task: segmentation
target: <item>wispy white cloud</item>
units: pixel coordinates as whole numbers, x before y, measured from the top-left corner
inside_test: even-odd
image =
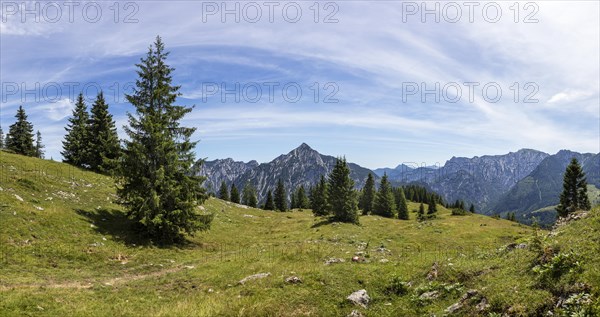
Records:
[[[64,98],[54,102],[32,107],[31,110],[35,111],[37,116],[46,117],[53,121],[58,121],[70,116],[74,105],[71,100],[67,98]]]
[[[170,56],[183,78],[183,97],[197,101],[203,97],[197,85],[208,72],[243,78],[273,78],[277,80],[334,81],[340,86],[341,105],[296,105],[283,104],[259,105],[215,103],[197,108],[187,122],[199,126],[198,135],[203,139],[227,136],[250,137],[256,134],[305,133],[308,128],[316,134],[328,135],[331,126],[346,128],[358,136],[366,133],[374,140],[389,139],[441,144],[435,160],[454,155],[483,154],[491,147],[504,152],[526,146],[552,152],[563,148],[595,152],[600,151],[597,122],[600,118],[599,3],[591,1],[567,2],[538,2],[537,23],[515,23],[508,3],[502,3],[504,16],[499,23],[484,22],[478,15],[475,24],[464,20],[458,23],[422,23],[416,19],[402,23],[402,2],[339,2],[338,24],[313,23],[309,3],[303,4],[306,18],[295,24],[276,19],[277,23],[222,23],[219,16],[212,16],[207,23],[202,21],[202,3],[185,1],[173,3],[139,1],[138,23],[125,24],[103,19],[97,23],[57,23],[49,25],[19,25],[15,19],[2,26],[2,78],[19,82],[86,80],[116,76],[118,81],[127,67],[111,61],[130,57],[135,63],[158,33],[162,36],[170,49],[181,53]],[[444,103],[401,102],[402,82],[428,83],[471,82],[497,82],[503,89],[502,102],[490,103],[482,99],[478,89],[474,102]],[[540,89],[535,95],[539,103],[523,103],[522,99],[530,92],[522,89],[526,82],[534,82]],[[63,104],[47,110],[60,123],[65,108]],[[36,42],[22,38],[39,37],[37,44],[44,47],[44,55],[34,54]],[[520,85],[519,102],[514,102],[511,88],[516,81]],[[389,165],[394,165],[403,153],[399,150],[390,152]],[[31,67],[31,61],[48,58],[47,67]],[[116,117],[122,121],[124,110],[117,110]]]

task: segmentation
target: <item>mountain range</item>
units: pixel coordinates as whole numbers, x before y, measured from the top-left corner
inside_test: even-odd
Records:
[[[288,201],[290,197],[290,189],[295,189],[302,185],[307,189],[318,182],[321,176],[329,174],[335,165],[336,157],[321,154],[303,142],[299,147],[284,155],[279,156],[270,162],[259,164],[255,161],[241,162],[230,159],[221,159],[204,162],[201,167],[201,175],[206,176],[205,186],[211,192],[216,192],[223,180],[229,186],[233,184],[240,189],[244,187],[246,183],[252,184],[257,190],[258,197],[260,202],[264,200],[269,190],[274,191],[277,182],[280,178],[288,192]],[[370,172],[375,174],[370,170],[353,163],[348,163],[351,172],[350,176],[354,180],[356,189],[362,188]]]
[[[452,157],[442,166],[429,166],[421,167],[415,164],[404,163],[392,168],[382,168],[371,170],[349,162],[352,178],[357,189],[362,188],[369,173],[374,174],[376,183],[385,172],[393,184],[398,185],[413,183],[422,185],[439,193],[447,201],[463,200],[468,204],[474,204],[478,212],[486,214],[503,214],[507,212],[515,212],[518,219],[525,222],[538,210],[546,208],[546,214],[541,214],[543,223],[551,223],[554,219],[554,211],[551,207],[558,204],[558,197],[562,188],[562,179],[565,169],[572,157],[578,158],[590,184],[600,189],[600,154],[580,153],[564,150],[552,155],[532,149],[523,149],[503,155],[488,155],[470,158],[462,157]],[[231,158],[200,162],[200,174],[207,178],[203,185],[211,192],[216,192],[223,180],[229,186],[233,184],[240,189],[247,183],[252,184],[257,190],[259,201],[263,202],[269,190],[274,190],[278,180],[281,179],[288,190],[288,200],[291,190],[302,185],[307,188],[317,183],[321,175],[327,175],[332,169],[336,161],[336,157],[321,154],[304,143],[297,148],[266,163],[235,161]]]

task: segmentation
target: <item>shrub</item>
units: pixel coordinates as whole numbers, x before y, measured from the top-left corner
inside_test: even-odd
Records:
[[[542,263],[534,267],[533,271],[539,275],[539,280],[542,285],[550,285],[559,279],[564,275],[568,273],[578,273],[581,269],[581,264],[578,259],[578,255],[572,252],[563,252],[555,255],[547,261],[542,261]]]
[[[579,317],[596,316],[593,310],[592,303],[592,299],[590,295],[586,293],[577,293],[570,296],[562,303],[562,308],[559,312],[558,316],[572,317],[576,316]]]
[[[389,295],[403,295],[407,293],[408,289],[408,285],[407,283],[402,281],[402,279],[398,276],[393,276],[389,283],[385,289],[385,293]]]
[[[459,208],[454,208],[451,210],[451,214],[454,216],[462,216],[467,215],[467,211],[464,210]]]

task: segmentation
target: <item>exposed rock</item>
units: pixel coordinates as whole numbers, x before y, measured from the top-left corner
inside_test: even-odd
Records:
[[[559,218],[553,227],[553,231],[564,225],[570,222],[586,218],[589,214],[589,212],[587,211],[575,211],[577,212],[570,213],[568,216]]]
[[[249,281],[259,279],[265,278],[271,275],[271,273],[267,272],[269,273],[260,273],[248,276],[239,281],[238,283],[242,285]]]
[[[40,211],[43,211],[45,209],[43,208],[38,206],[34,206],[34,208]]]
[[[490,305],[488,303],[486,298],[484,297],[483,297],[480,302],[476,305],[476,309],[480,312],[482,312],[486,310],[486,309],[490,307]]]
[[[368,295],[366,290],[365,289],[361,289],[361,290],[356,291],[351,294],[347,297],[347,301],[348,300],[354,304],[357,305],[361,306],[365,308],[367,307],[370,301],[370,297]]]
[[[508,244],[505,248],[506,251],[511,251],[515,249],[525,249],[527,248],[527,244],[523,243],[518,244],[516,243],[510,243],[512,244]]]
[[[439,291],[429,291],[431,292],[426,292],[420,295],[419,298],[422,300],[430,300],[437,299],[440,295]]]
[[[335,263],[341,263],[345,262],[345,260],[341,258],[330,258],[325,261],[325,265],[329,265]]]
[[[387,263],[390,261],[388,259],[382,258],[384,259],[380,259],[379,262],[382,263]]]
[[[427,275],[427,280],[431,281],[437,279],[438,275],[438,266],[439,268],[438,262],[434,262],[434,263],[431,268]]]
[[[253,215],[245,214],[242,216],[248,218],[253,218],[254,216]]]
[[[459,302],[457,302],[447,308],[446,311],[447,313],[452,314],[459,310],[463,307],[463,304]]]
[[[347,315],[347,317],[364,317],[364,316],[361,312],[357,310],[353,310],[350,314]]]
[[[258,200],[263,202],[269,190],[275,191],[277,181],[281,178],[284,183],[285,188],[297,188],[302,185],[306,188],[317,183],[322,175],[328,175],[336,164],[336,157],[332,156],[322,155],[306,144],[301,145],[287,154],[281,155],[270,162],[260,164],[256,161],[244,162],[237,162],[232,159],[223,159],[203,162],[200,166],[200,175],[208,177],[203,185],[208,188],[217,189],[223,180],[229,188],[233,182],[240,189],[248,182],[254,185],[257,191]],[[350,176],[354,181],[356,188],[361,188],[364,184],[368,175],[372,171],[349,162]],[[380,178],[374,175],[376,179]]]
[[[16,194],[14,194],[15,198],[20,201],[23,202],[24,201],[23,198]]]
[[[478,291],[474,289],[470,289],[462,296],[460,300],[463,302],[470,298],[471,298],[477,295],[478,293]]]
[[[299,277],[295,276],[291,276],[285,279],[286,284],[287,283],[294,284],[298,284],[303,282]]]
[[[377,252],[384,253],[391,253],[391,251],[390,250],[386,248],[383,245],[376,249]]]
[[[459,301],[448,307],[446,310],[447,313],[452,314],[459,310],[464,306],[464,302],[478,294],[478,290],[472,289],[466,292],[459,300]]]

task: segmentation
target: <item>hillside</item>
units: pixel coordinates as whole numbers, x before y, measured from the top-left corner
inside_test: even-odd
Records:
[[[2,248],[0,267],[0,315],[78,316],[346,316],[354,310],[365,316],[441,316],[450,308],[456,315],[489,316],[505,313],[509,316],[529,316],[579,307],[600,311],[598,299],[600,288],[600,212],[597,208],[586,218],[563,226],[553,233],[537,232],[538,239],[533,229],[520,224],[479,215],[454,216],[440,205],[438,219],[424,223],[416,222],[414,212],[408,222],[363,215],[360,226],[332,223],[313,217],[311,211],[269,212],[212,199],[204,204],[202,212],[215,213],[215,219],[210,231],[200,233],[181,246],[163,247],[135,237],[120,207],[114,203],[114,188],[110,178],[72,168],[65,164],[29,158],[0,152],[0,244]],[[550,259],[569,253],[578,260],[577,270],[564,274],[550,271],[560,279],[551,286],[541,283],[543,276],[531,269],[540,255],[536,240]],[[347,295],[364,288],[371,299],[366,307],[356,306],[346,300]],[[574,294],[582,294],[578,305],[563,302]],[[270,274],[242,283],[238,281],[258,273]],[[293,276],[300,278],[302,283],[289,283],[284,280]],[[355,255],[360,257],[360,263],[350,260]],[[410,202],[411,211],[419,206]]]
[[[598,180],[598,167],[600,163],[600,154],[582,154],[575,152],[563,150],[546,158],[528,175],[522,179],[496,203],[494,210],[499,213],[508,212],[516,212],[519,217],[525,221],[531,221],[531,217],[538,217],[546,224],[552,224],[555,220],[556,212],[551,212],[541,217],[539,212],[534,212],[544,208],[544,211],[552,210],[545,207],[558,205],[559,197],[562,190],[564,172],[571,159],[575,156],[581,164],[589,185],[592,187],[589,191],[590,195],[590,201],[594,203],[598,199],[594,195],[596,191],[594,186],[600,186],[600,180]]]

